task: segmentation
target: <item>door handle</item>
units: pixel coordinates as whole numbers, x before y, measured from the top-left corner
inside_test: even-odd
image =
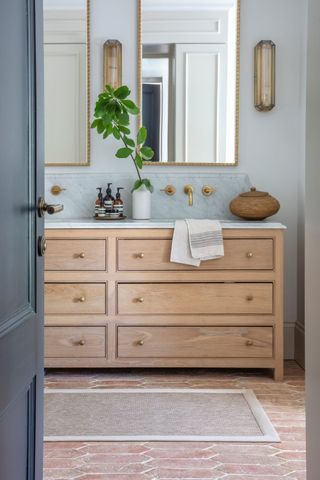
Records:
[[[63,211],[65,205],[61,204],[47,204],[44,199],[45,198],[40,197],[38,203],[38,213],[39,217],[43,217],[45,213],[47,213],[51,215],[59,212]]]
[[[44,256],[47,248],[47,242],[45,237],[44,236],[40,236],[38,239],[38,255],[40,256]]]

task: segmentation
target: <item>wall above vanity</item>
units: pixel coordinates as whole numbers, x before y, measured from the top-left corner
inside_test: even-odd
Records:
[[[251,186],[248,176],[240,173],[230,174],[198,174],[197,176],[184,174],[170,174],[170,172],[163,172],[163,174],[152,174],[148,176],[155,188],[152,197],[152,218],[156,219],[181,218],[206,218],[229,219],[236,218],[230,213],[229,206],[230,201],[241,192],[247,191]],[[104,174],[88,173],[80,174],[46,174],[46,200],[50,203],[64,203],[64,210],[56,216],[55,220],[66,218],[89,218],[94,216],[94,206],[97,193],[96,188],[103,187],[103,195],[108,182],[112,182],[112,188],[115,192],[117,187],[126,187],[122,192],[124,203],[124,214],[131,217],[131,190],[135,174]],[[193,205],[189,207],[188,198],[184,191],[184,187],[189,184],[193,186]],[[64,189],[58,197],[51,194],[51,187],[57,185]],[[212,186],[214,190],[213,195],[205,196],[202,191],[205,185]],[[173,185],[176,191],[174,195],[167,195],[164,190],[167,185]]]

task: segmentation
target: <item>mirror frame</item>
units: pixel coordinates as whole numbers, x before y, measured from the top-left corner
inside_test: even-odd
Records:
[[[90,124],[91,126],[90,116],[91,112],[90,105],[91,98],[90,93],[90,38],[90,16],[91,0],[86,0],[86,46],[87,68],[86,76],[87,82],[86,94],[87,114],[87,119],[86,123],[87,127],[86,132],[86,138],[87,142],[86,151],[86,162],[78,162],[70,163],[72,162],[60,163],[48,163],[44,162],[45,167],[46,167],[81,166],[86,167],[91,165],[90,156],[91,151],[90,147],[91,137],[91,131]]]
[[[235,118],[235,160],[232,164],[228,162],[224,163],[204,163],[190,162],[186,163],[182,162],[160,162],[144,161],[143,164],[153,166],[195,166],[218,167],[225,166],[234,167],[239,165],[238,157],[239,147],[239,104],[240,82],[240,26],[241,4],[241,0],[237,0],[236,27],[237,30],[236,35],[236,93]],[[137,56],[138,84],[137,103],[141,112],[142,103],[142,0],[137,0],[138,4],[138,23]],[[142,127],[142,118],[140,113],[138,117],[138,126]]]

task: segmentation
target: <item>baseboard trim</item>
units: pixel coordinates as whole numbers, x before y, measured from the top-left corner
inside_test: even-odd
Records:
[[[295,326],[295,334],[294,338],[295,342],[295,353],[294,358],[299,365],[303,368],[305,368],[305,329],[304,325],[298,322],[297,322]]]
[[[295,359],[295,326],[296,326],[295,322],[285,322],[284,325],[284,358],[287,360],[291,360]]]

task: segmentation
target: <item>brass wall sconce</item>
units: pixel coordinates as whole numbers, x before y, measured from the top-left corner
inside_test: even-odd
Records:
[[[117,40],[108,40],[104,43],[103,50],[104,61],[103,64],[103,74],[104,88],[106,85],[110,85],[114,88],[117,88],[122,85],[122,44]]]
[[[269,111],[273,109],[275,105],[275,44],[270,40],[262,40],[255,46],[254,53],[254,98],[255,108],[260,111]]]

